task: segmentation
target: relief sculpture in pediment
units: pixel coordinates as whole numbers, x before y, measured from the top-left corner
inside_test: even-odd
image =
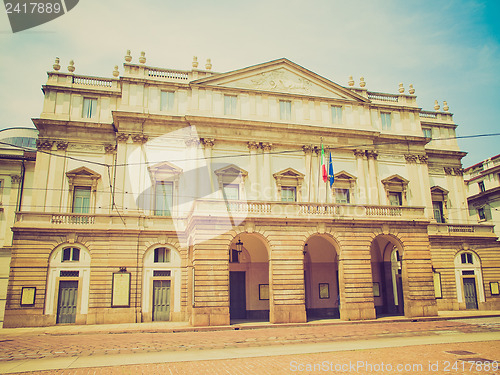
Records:
[[[285,92],[295,93],[310,94],[312,93],[312,84],[309,80],[289,74],[283,70],[277,70],[275,71],[262,73],[257,76],[250,79],[250,84],[253,88],[257,88],[265,90]]]

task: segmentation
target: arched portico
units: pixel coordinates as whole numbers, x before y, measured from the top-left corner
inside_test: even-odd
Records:
[[[339,279],[338,256],[338,245],[328,236],[324,234],[316,234],[309,237],[304,246],[304,280],[306,313],[308,320],[322,318],[339,318],[339,306],[340,296]]]
[[[258,234],[254,233],[240,233],[232,241],[229,247],[228,255],[229,263],[229,294],[230,318],[232,322],[245,319],[252,320],[256,320],[269,321],[269,253],[268,246],[264,239]]]

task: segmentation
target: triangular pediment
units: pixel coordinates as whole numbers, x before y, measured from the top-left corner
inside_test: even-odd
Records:
[[[149,171],[154,174],[157,173],[165,173],[178,174],[182,172],[182,169],[174,164],[169,162],[165,161],[149,167]]]
[[[292,168],[288,168],[286,169],[281,171],[274,174],[273,175],[274,178],[290,178],[303,179],[304,176],[305,175],[300,172],[299,172]]]
[[[382,183],[385,184],[397,184],[406,185],[410,182],[408,180],[396,174],[397,175],[393,175],[382,180]]]
[[[245,178],[248,174],[248,172],[241,168],[233,164],[224,167],[216,170],[213,172],[218,176],[237,176],[241,174]]]
[[[367,99],[329,80],[286,59],[280,59],[234,71],[220,74],[194,81],[190,84],[197,85],[202,85],[217,86],[238,89],[300,95],[365,102],[369,102]]]
[[[335,174],[334,175],[334,179],[337,180],[347,180],[352,181],[357,179],[356,177],[347,172],[343,170]]]
[[[67,178],[82,177],[95,178],[99,179],[101,176],[97,173],[86,167],[81,167],[74,169],[66,173]]]
[[[449,193],[449,191],[439,186],[435,186],[431,187],[431,193],[436,193],[445,195]]]

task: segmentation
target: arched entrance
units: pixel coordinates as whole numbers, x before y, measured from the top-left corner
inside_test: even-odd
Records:
[[[230,244],[228,255],[229,261],[229,278],[230,318],[232,322],[240,320],[252,320],[269,321],[269,268],[268,247],[264,240],[257,234],[242,233],[236,236]]]
[[[389,236],[382,235],[374,239],[371,246],[371,264],[373,285],[374,301],[377,316],[382,314],[389,315],[404,315],[403,272],[403,256],[402,249],[398,242]]]
[[[338,253],[331,239],[325,235],[317,235],[310,237],[304,245],[304,276],[305,300],[307,319],[339,318],[339,283],[338,260]]]
[[[144,255],[143,285],[142,300],[142,318],[144,322],[157,321],[177,321],[182,320],[181,305],[181,257],[178,251],[171,246],[159,244],[149,248]]]
[[[91,261],[91,257],[89,251],[83,245],[76,243],[66,243],[55,248],[49,259],[49,265],[47,281],[47,291],[45,305],[45,315],[55,315],[55,322],[58,324],[68,324],[72,323],[85,324],[89,306],[90,265]]]
[[[480,303],[485,301],[482,272],[481,267],[481,261],[478,255],[474,252],[470,250],[458,252],[454,258],[455,270],[456,287],[457,295],[457,299],[462,308],[469,309],[478,309]]]

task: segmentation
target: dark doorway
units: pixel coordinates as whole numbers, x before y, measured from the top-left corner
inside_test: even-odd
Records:
[[[58,304],[57,313],[57,323],[60,324],[75,323],[76,317],[77,306],[78,286],[78,281],[60,281],[59,286]]]
[[[153,321],[166,321],[170,320],[170,280],[153,280]]]
[[[475,278],[463,278],[464,293],[466,305],[466,309],[476,309],[478,308],[476,292]]]
[[[246,319],[246,299],[245,276],[245,271],[232,271],[229,273],[230,305],[230,319]]]

